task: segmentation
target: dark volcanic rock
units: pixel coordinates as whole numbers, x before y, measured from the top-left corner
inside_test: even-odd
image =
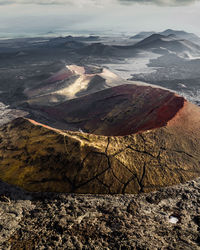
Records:
[[[93,43],[78,50],[79,53],[85,55],[103,56],[109,56],[114,55],[115,50],[114,47],[102,44],[103,43]]]

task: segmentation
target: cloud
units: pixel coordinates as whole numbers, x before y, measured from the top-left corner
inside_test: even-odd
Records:
[[[69,0],[0,0],[0,5],[13,4],[31,4],[52,5],[65,4],[69,4],[73,1]]]
[[[182,6],[191,4],[196,2],[200,0],[0,0],[0,5],[17,4],[27,4],[46,5],[58,5],[85,6],[89,5],[94,6],[105,6],[111,3],[116,4],[135,4],[133,3],[142,4],[152,4],[162,6]]]
[[[105,5],[108,3],[113,2],[117,2],[117,0],[0,0],[0,5],[17,4],[28,4],[45,5],[75,5],[79,6],[90,5]]]
[[[162,6],[180,6],[189,5],[194,3],[200,0],[118,0],[120,3],[125,4],[131,4],[135,3],[142,4],[152,4]]]

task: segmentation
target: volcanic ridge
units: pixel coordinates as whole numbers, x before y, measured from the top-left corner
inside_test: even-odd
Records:
[[[25,89],[24,93],[27,97],[28,103],[33,104],[37,104],[50,105],[68,100],[79,97],[84,95],[93,93],[111,87],[118,85],[122,79],[117,75],[105,68],[94,66],[87,66],[67,65],[57,72],[52,74],[50,77],[35,86],[31,86]]]

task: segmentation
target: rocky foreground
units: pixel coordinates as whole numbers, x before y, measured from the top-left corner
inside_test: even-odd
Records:
[[[91,195],[69,194],[41,193],[28,193],[10,186],[4,183],[0,183],[0,249],[64,249],[181,249],[188,250],[200,249],[200,179],[186,183],[186,184],[173,187],[169,187],[153,193],[136,195]]]

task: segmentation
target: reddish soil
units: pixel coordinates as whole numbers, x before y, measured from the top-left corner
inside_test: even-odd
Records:
[[[49,78],[48,77],[47,82],[52,83],[59,81],[61,81],[67,79],[73,75],[73,72],[72,72],[66,68],[64,69],[63,69]]]
[[[78,129],[80,128],[84,131],[96,134],[122,136],[160,127],[166,126],[181,110],[187,103],[185,99],[167,90],[158,88],[154,88],[150,86],[140,86],[128,84],[107,89],[90,95],[68,101],[53,107],[40,107],[40,110],[48,114],[48,116],[55,119],[60,122],[68,124]],[[198,108],[197,113],[200,114],[200,109]]]

